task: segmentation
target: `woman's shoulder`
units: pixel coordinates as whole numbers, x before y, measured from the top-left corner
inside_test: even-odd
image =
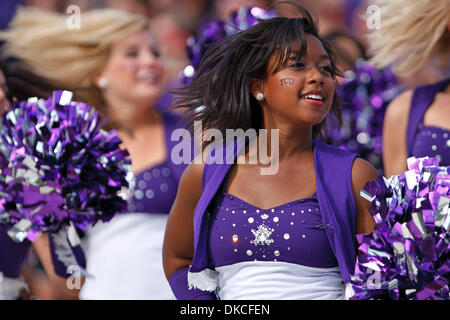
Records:
[[[348,150],[342,149],[341,148],[324,142],[319,140],[315,140],[315,146],[318,147],[318,150],[324,152],[328,154],[331,154],[337,157],[352,157],[357,156],[357,154]]]
[[[414,93],[414,89],[410,89],[405,91],[392,100],[388,106],[386,112],[385,119],[388,121],[392,121],[396,122],[404,120],[408,117],[409,111],[411,107],[412,98]]]

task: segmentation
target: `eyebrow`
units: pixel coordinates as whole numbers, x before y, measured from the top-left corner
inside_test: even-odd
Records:
[[[319,57],[319,61],[322,60],[329,60],[331,61],[330,57],[328,56],[330,55],[324,54]],[[295,55],[300,53],[298,52],[300,51],[293,51],[291,55],[288,59],[292,59],[295,58]]]
[[[324,54],[319,57],[320,59],[321,60],[325,60],[323,59],[330,60],[331,60],[329,56],[326,54]]]

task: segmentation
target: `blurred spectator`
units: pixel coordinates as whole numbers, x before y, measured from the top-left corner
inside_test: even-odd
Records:
[[[166,72],[164,76],[164,83],[170,82],[176,78],[181,70],[185,67],[188,62],[186,50],[186,45],[187,39],[192,35],[187,31],[178,26],[174,15],[167,13],[160,13],[151,19],[151,24],[152,30],[159,30],[155,35],[161,45],[162,57],[163,55],[166,65]]]
[[[212,0],[173,0],[171,1],[166,1],[161,4],[156,5],[156,1],[151,1],[152,7],[151,25],[153,30],[157,30],[156,35],[162,46],[162,51],[166,61],[166,72],[164,82],[169,83],[174,81],[178,78],[179,74],[188,63],[188,59],[186,49],[186,43],[190,36],[196,33],[196,31],[211,11]]]
[[[269,0],[229,0],[225,1],[221,0],[214,0],[214,10],[217,19],[224,19],[228,17],[232,12],[237,10],[243,7],[249,7],[256,6],[264,9],[268,9],[270,2]]]
[[[177,0],[149,0],[149,1],[151,8],[151,16],[154,16],[169,11],[170,8],[174,5]]]
[[[339,70],[343,72],[354,69],[357,60],[360,59],[367,60],[366,50],[364,46],[352,33],[345,31],[334,31],[323,36],[330,44],[332,47],[336,56],[337,64]]]
[[[64,4],[65,4],[63,0],[25,0],[25,5],[35,7],[40,9],[53,11],[62,12],[64,8]]]
[[[152,1],[153,3],[156,1],[146,0],[106,0],[105,7],[111,8],[125,11],[136,14],[140,14],[150,16],[152,12]]]
[[[318,17],[320,22],[319,25],[319,31],[321,35],[337,30],[346,29],[346,16],[345,16],[347,0],[294,0],[294,2],[304,7]],[[273,5],[279,16],[293,17],[297,16],[297,12],[281,1],[273,1]]]

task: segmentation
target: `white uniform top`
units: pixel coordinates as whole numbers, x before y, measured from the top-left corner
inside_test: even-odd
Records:
[[[117,299],[124,300],[162,300],[175,299],[164,273],[162,263],[162,246],[166,223],[168,218],[168,214],[129,213],[116,215],[111,221],[105,223],[99,222],[93,227],[88,228],[83,244],[87,262],[86,271],[92,277],[87,277],[80,293],[80,299],[94,300],[98,299],[111,300]]]
[[[341,300],[345,299],[345,287],[338,267],[328,268],[320,268],[304,266],[292,263],[269,261],[247,261],[219,267],[215,268],[218,273],[219,297],[223,300],[337,300]]]

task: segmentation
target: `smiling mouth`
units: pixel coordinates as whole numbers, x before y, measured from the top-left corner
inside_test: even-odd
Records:
[[[155,73],[140,73],[142,74],[138,74],[136,78],[138,81],[142,81],[148,83],[156,84],[160,82],[159,81],[160,77]]]
[[[317,94],[308,94],[301,97],[304,99],[309,100],[319,101],[322,102],[326,99],[322,96]]]

